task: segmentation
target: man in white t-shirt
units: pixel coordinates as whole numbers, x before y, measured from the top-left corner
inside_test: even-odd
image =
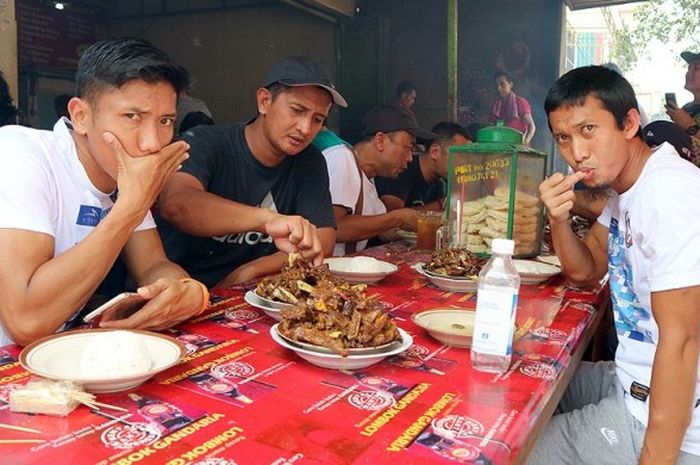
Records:
[[[579,367],[561,401],[559,414],[553,417],[530,456],[530,463],[622,464],[700,464],[700,384],[698,380],[698,360],[700,344],[700,171],[666,143],[652,150],[645,144],[639,129],[639,112],[632,87],[621,75],[600,66],[578,68],[562,76],[549,91],[544,104],[553,136],[564,159],[575,170],[571,175],[555,174],[541,184],[540,191],[550,222],[553,242],[567,277],[576,284],[592,284],[608,273],[619,344],[614,362],[584,363]],[[589,188],[609,187],[612,194],[601,216],[581,241],[573,232],[567,220],[574,201],[573,185],[580,180]]]
[[[406,168],[411,159],[417,137],[429,141],[435,138],[434,134],[419,127],[411,115],[393,105],[382,105],[370,109],[364,118],[364,128],[359,141],[352,147],[329,131],[322,132],[312,142],[324,154],[329,174],[331,198],[337,224],[336,242],[333,255],[340,256],[362,250],[367,246],[368,239],[385,233],[395,228],[414,230],[416,226],[417,210],[409,208],[400,208],[387,212],[385,205],[380,199],[373,179],[377,175],[394,178]]]
[[[58,330],[87,302],[121,253],[132,276],[139,286],[138,293],[148,301],[143,308],[126,319],[101,322],[102,327],[118,328],[162,329],[189,318],[205,308],[208,298],[207,288],[192,279],[178,266],[167,260],[149,210],[165,182],[187,158],[188,145],[183,141],[172,143],[177,93],[187,85],[187,79],[162,51],[139,39],[107,39],[92,45],[81,55],[76,78],[77,96],[69,101],[70,120],[61,118],[50,132],[15,126],[0,128],[0,296],[0,345],[13,342],[24,345]]]

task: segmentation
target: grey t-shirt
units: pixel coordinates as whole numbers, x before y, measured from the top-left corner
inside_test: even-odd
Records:
[[[243,122],[230,125],[200,126],[183,133],[183,137],[190,145],[190,157],[180,170],[197,178],[208,192],[243,204],[268,208],[283,214],[296,214],[304,217],[317,227],[336,227],[329,191],[329,183],[325,160],[317,149],[311,145],[297,155],[288,157],[277,167],[265,167],[254,157],[245,139]],[[253,231],[214,237],[195,237],[178,231],[158,214],[156,220],[168,257],[183,267],[194,277],[210,287],[216,284],[238,266],[277,251],[272,239],[265,234]]]

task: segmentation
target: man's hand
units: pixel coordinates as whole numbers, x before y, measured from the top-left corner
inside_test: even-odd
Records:
[[[691,126],[695,124],[695,120],[693,118],[689,113],[682,109],[674,105],[669,105],[665,105],[667,115],[671,118],[673,122],[683,129],[686,130]]]
[[[203,300],[202,288],[195,282],[184,282],[171,278],[161,278],[149,285],[140,287],[137,291],[139,295],[149,300],[141,309],[126,319],[101,322],[100,327],[107,328],[128,329],[161,330],[171,327],[199,313]]]
[[[568,221],[569,215],[571,210],[574,205],[575,195],[573,189],[575,184],[586,176],[583,172],[576,172],[567,176],[560,173],[555,173],[541,183],[539,187],[540,197],[546,208],[550,223],[560,223]]]
[[[399,219],[400,223],[398,227],[402,229],[407,230],[415,231],[417,226],[417,210],[412,208],[402,208],[391,211],[390,214],[394,215]]]
[[[288,253],[296,252],[306,259],[311,260],[317,266],[322,264],[323,260],[323,253],[322,244],[315,226],[303,217],[294,215],[290,216],[284,215],[278,215],[266,222],[264,228],[266,233],[273,238],[275,244],[280,251]]]
[[[164,147],[159,152],[142,156],[132,156],[127,153],[117,138],[109,132],[104,132],[103,137],[112,150],[118,163],[117,182],[120,200],[124,203],[132,202],[137,208],[145,210],[151,207],[168,179],[177,171],[188,157],[189,145],[183,141],[178,141]]]

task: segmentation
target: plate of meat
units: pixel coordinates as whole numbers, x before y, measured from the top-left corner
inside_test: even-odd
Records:
[[[466,249],[460,248],[449,248],[439,250],[434,252],[428,264],[418,263],[411,267],[424,276],[433,284],[441,289],[453,292],[472,292],[476,291],[478,283],[478,274],[487,260],[478,256]]]

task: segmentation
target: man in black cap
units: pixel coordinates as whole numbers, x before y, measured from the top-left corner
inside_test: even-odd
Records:
[[[421,129],[409,114],[393,105],[382,105],[373,108],[364,116],[364,128],[360,140],[352,147],[343,143],[327,143],[322,135],[313,142],[322,151],[328,166],[331,196],[337,225],[337,240],[333,255],[340,256],[364,249],[367,245],[367,240],[397,228],[415,230],[417,211],[410,208],[401,208],[388,212],[380,199],[374,184],[374,177],[378,175],[394,178],[404,171],[411,160],[416,138],[432,141],[436,134]]]
[[[286,259],[286,253],[296,251],[320,265],[324,254],[330,255],[335,239],[335,220],[328,190],[328,177],[324,159],[310,143],[322,127],[333,103],[345,107],[347,103],[335,88],[328,72],[323,66],[308,57],[293,56],[276,63],[257,92],[257,117],[248,123],[195,127],[183,135],[190,146],[190,157],[179,172],[166,185],[160,197],[159,227],[168,256],[209,286],[223,286],[243,282],[278,271]]]
[[[681,53],[681,57],[688,63],[688,68],[685,77],[685,89],[693,94],[694,100],[679,108],[674,104],[666,104],[667,113],[672,120],[676,124],[690,136],[693,144],[693,154],[690,161],[700,167],[700,54],[687,51]]]

